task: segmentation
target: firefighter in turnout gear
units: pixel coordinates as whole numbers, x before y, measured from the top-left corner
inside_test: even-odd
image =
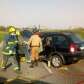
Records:
[[[14,26],[10,26],[8,29],[8,33],[10,34],[6,35],[6,36],[4,40],[4,45],[2,53],[3,55],[3,62],[2,69],[6,69],[7,67],[7,63],[10,57],[11,59],[10,60],[11,62],[14,66],[14,70],[16,71],[20,69],[18,65],[17,56],[16,58],[17,52],[16,54],[17,48],[16,50],[18,41],[16,34],[16,30]]]
[[[31,62],[30,61],[29,55],[30,56],[29,52],[29,48],[27,44],[27,43],[24,42],[24,39],[22,35],[23,34],[20,30],[16,30],[16,34],[18,38],[18,44],[19,42],[18,47],[21,51],[19,52],[23,52],[25,56],[25,62],[27,63]]]
[[[38,66],[39,54],[39,50],[41,45],[42,47],[42,42],[40,36],[40,32],[36,29],[33,31],[34,33],[30,38],[28,42],[28,45],[30,45],[31,53],[31,63],[30,67],[33,68],[35,64],[37,66]]]

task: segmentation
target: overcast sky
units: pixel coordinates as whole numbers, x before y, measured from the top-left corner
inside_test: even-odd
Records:
[[[4,25],[5,26],[10,25],[14,25],[20,27],[25,27],[33,25],[38,25],[40,24],[42,26],[47,26],[51,28],[60,27],[58,28],[62,28],[66,27],[64,28],[71,26],[80,26],[84,27],[84,0],[0,0],[0,25]]]

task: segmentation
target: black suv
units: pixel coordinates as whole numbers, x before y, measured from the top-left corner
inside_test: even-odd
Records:
[[[84,55],[84,43],[80,38],[80,37],[75,34],[71,32],[56,32],[58,33],[54,32],[55,33],[51,32],[46,32],[48,33],[43,32],[41,38],[42,36],[43,46],[43,51],[40,53],[42,60],[48,60],[46,61],[50,60],[50,61],[53,66],[58,68],[58,67],[62,66],[62,65],[67,63],[71,63],[78,60],[80,57]]]

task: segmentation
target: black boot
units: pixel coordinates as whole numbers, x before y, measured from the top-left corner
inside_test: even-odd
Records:
[[[34,66],[34,61],[31,61],[30,69],[31,68],[35,67]]]
[[[35,66],[38,66],[38,60],[35,60]]]

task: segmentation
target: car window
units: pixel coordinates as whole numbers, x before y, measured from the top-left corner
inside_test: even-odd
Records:
[[[65,37],[60,35],[61,36],[54,36],[53,39],[54,44],[59,45],[61,45],[61,47],[66,47],[68,43],[66,38]]]
[[[49,45],[49,47],[52,43],[52,37],[46,37],[46,45]]]
[[[60,44],[62,43],[66,40],[64,36],[54,36],[53,41],[55,42],[53,43]]]
[[[83,40],[76,34],[72,34],[68,36],[70,37],[69,38],[75,43],[79,43]]]

